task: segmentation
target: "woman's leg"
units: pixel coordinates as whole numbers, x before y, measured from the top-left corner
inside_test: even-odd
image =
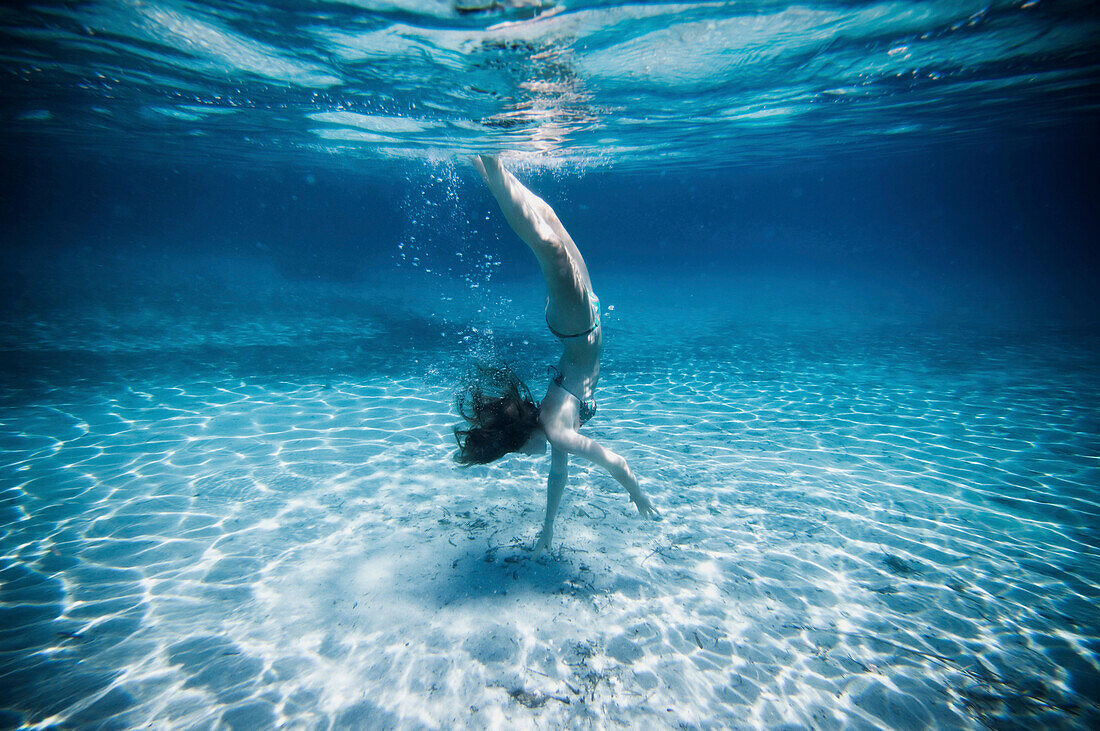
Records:
[[[568,454],[562,451],[554,449],[551,453],[551,463],[547,485],[547,505],[544,525],[535,549],[536,557],[544,550],[548,549],[553,538],[553,526],[559,507],[563,491],[567,483],[568,465]]]
[[[480,156],[474,158],[474,163],[489,187],[511,227],[536,255],[546,283],[551,317],[565,326],[581,325],[589,320],[588,295],[591,286],[586,267],[578,249],[549,205],[528,189],[503,167],[496,156]]]
[[[528,189],[503,167],[496,156],[479,156],[474,158],[474,164],[497,200],[506,219],[515,232],[524,240],[537,256],[560,248],[562,236],[544,215],[549,206]]]
[[[499,178],[501,184],[508,189],[511,195],[522,201],[523,205],[529,206],[557,235],[563,242],[567,242],[570,247],[576,249],[575,244],[551,206],[516,179],[500,162],[497,156],[481,156],[475,159],[475,165],[489,183],[488,176],[492,175],[495,181]],[[490,183],[491,189],[494,183]]]

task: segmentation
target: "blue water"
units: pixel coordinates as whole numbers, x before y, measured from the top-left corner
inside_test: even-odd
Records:
[[[1093,728],[1100,725],[1100,366],[1097,13],[1085,2],[642,3],[442,0],[216,4],[120,1],[13,4],[0,14],[0,728]],[[556,210],[583,252],[604,311],[599,411],[583,432],[626,456],[665,519],[643,522],[610,476],[574,459],[550,556],[533,556],[545,502],[546,459],[516,456],[465,470],[453,464],[454,391],[472,362],[509,362],[540,396],[561,346],[545,329],[539,271],[467,160],[472,153],[494,152]]]

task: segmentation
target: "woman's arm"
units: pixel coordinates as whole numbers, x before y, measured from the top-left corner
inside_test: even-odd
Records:
[[[643,491],[626,461],[622,456],[607,449],[595,441],[583,436],[574,430],[564,430],[547,436],[554,449],[581,456],[602,467],[626,489],[642,516],[656,520],[661,517]]]
[[[548,549],[553,537],[553,524],[557,513],[564,488],[567,482],[568,466],[568,453],[552,447],[551,456],[551,463],[547,486],[547,506],[543,529],[535,549],[535,556],[539,555],[543,550]]]

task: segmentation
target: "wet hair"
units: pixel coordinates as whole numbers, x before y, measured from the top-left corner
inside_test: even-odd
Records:
[[[459,450],[454,460],[464,466],[489,463],[523,447],[538,426],[538,407],[534,402],[527,386],[507,365],[497,366],[478,365],[467,377],[466,382],[456,396],[456,409],[468,424],[455,427],[454,431]]]

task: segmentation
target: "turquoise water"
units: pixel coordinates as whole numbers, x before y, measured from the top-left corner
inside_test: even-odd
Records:
[[[714,167],[833,154],[854,145],[885,151],[914,139],[977,138],[993,130],[1027,131],[1095,108],[1096,37],[1100,24],[1088,1],[965,2],[703,3],[544,2],[537,0],[486,2],[479,13],[454,0],[413,0],[305,3],[118,2],[38,3],[3,11],[6,128],[46,148],[69,142],[114,155],[217,156],[254,165],[330,156],[332,164],[355,165],[386,160],[445,159],[504,147],[581,165],[615,164],[619,170],[672,163]]]
[[[1085,729],[1100,725],[1100,350],[1096,12],[1085,2],[614,3],[448,2],[170,3],[108,2],[20,4],[0,10],[0,247],[0,728],[533,728]],[[595,417],[582,432],[627,457],[664,519],[644,522],[607,473],[574,459],[550,555],[533,556],[544,509],[548,459],[517,455],[467,470],[454,465],[455,389],[473,362],[509,362],[540,398],[561,346],[545,329],[543,281],[466,158],[492,151],[556,209],[585,256],[600,303],[604,348]]]

